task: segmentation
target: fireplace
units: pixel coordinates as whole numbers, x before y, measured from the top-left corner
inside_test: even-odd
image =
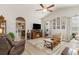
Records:
[[[33,39],[42,37],[42,30],[32,30],[31,33],[31,38]]]

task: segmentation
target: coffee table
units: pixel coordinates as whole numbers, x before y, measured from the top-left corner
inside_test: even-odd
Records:
[[[53,49],[53,41],[50,39],[45,39],[44,42],[44,46],[51,49],[52,51]]]
[[[62,55],[79,55],[79,51],[75,49],[67,47],[66,47],[61,54]]]

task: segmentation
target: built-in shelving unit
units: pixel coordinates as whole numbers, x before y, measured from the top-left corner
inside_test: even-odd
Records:
[[[51,19],[43,19],[42,22],[43,36],[48,37],[52,37],[53,35],[62,34],[62,38],[64,39],[68,39],[67,34],[67,32],[71,31],[69,29],[70,24],[69,26],[68,26],[70,18],[65,16],[61,16],[57,17],[52,18],[54,19],[49,18]]]

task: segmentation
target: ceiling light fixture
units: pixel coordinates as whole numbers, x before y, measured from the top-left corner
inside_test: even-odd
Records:
[[[42,10],[44,12],[48,12],[46,11],[53,12],[53,10],[51,9],[49,9],[55,6],[54,4],[53,4],[49,6],[45,6],[42,4],[39,5],[43,8],[35,10],[37,11],[41,11]]]
[[[44,7],[43,12],[47,12],[47,9],[45,8]]]

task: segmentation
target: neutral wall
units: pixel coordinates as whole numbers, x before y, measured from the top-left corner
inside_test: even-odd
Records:
[[[69,27],[65,30],[68,31],[67,33],[69,33],[70,29],[70,27],[68,26],[70,25],[69,22],[70,24],[71,19],[72,21],[71,17],[77,15],[79,15],[79,6],[72,6],[74,7],[70,7],[66,8],[68,7],[59,9],[48,15],[43,18],[42,17],[42,21],[47,21],[48,20],[49,21],[57,17],[60,17],[65,16],[70,18],[67,22],[69,25],[68,25],[66,26]],[[58,31],[51,31],[53,33]],[[44,30],[43,26],[42,29]],[[43,24],[43,23],[42,22],[42,24]],[[62,30],[61,29],[61,31],[62,31]]]
[[[32,28],[33,23],[40,23],[41,25],[41,21],[39,17],[38,19],[38,14],[34,13],[36,12],[31,12],[30,9],[28,13],[28,11],[27,7],[26,9],[27,5],[0,5],[0,15],[3,15],[4,16],[6,21],[7,21],[7,25],[6,23],[7,27],[7,33],[10,32],[14,32],[15,36],[16,34],[16,18],[19,17],[23,17],[26,21],[26,30],[29,30],[27,29],[31,30]],[[28,8],[30,8],[29,6]]]

